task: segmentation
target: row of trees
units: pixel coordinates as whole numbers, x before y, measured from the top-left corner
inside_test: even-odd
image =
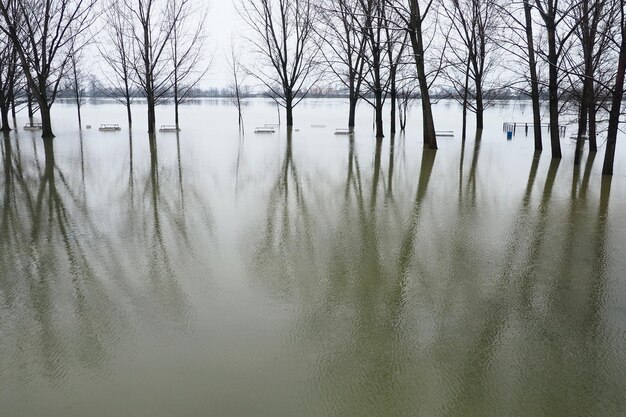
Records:
[[[376,137],[384,137],[383,115],[387,104],[390,109],[390,133],[406,127],[406,115],[412,97],[420,97],[424,148],[437,149],[437,140],[432,110],[434,88],[447,91],[463,105],[463,139],[466,131],[468,113],[474,113],[477,130],[484,128],[484,112],[503,88],[514,88],[532,98],[535,149],[543,150],[541,96],[548,94],[551,156],[561,158],[560,126],[564,117],[578,120],[576,162],[580,162],[582,144],[587,137],[590,151],[598,151],[598,132],[606,130],[607,141],[604,172],[611,175],[622,104],[626,51],[625,0],[294,0],[238,0],[238,12],[250,29],[245,44],[257,54],[250,66],[243,65],[234,50],[229,59],[240,123],[242,81],[253,76],[285,110],[287,126],[294,125],[294,108],[319,84],[340,85],[349,92],[348,128],[354,129],[356,107],[361,100],[374,108]],[[147,100],[148,132],[156,131],[155,107],[166,98],[174,101],[175,122],[179,125],[178,108],[206,73],[205,24],[208,9],[201,1],[189,0],[0,0],[0,109],[3,129],[9,129],[9,112],[26,102],[31,118],[36,106],[41,115],[44,137],[53,137],[50,109],[61,90],[70,87],[75,93],[79,116],[86,71],[81,71],[81,57],[87,44],[97,47],[107,90],[127,107],[128,124],[132,123],[131,103],[138,94]]]
[[[433,85],[449,90],[462,105],[464,139],[468,112],[475,113],[477,130],[484,128],[484,112],[503,88],[514,88],[532,98],[535,149],[543,150],[541,96],[549,94],[548,116],[552,158],[562,158],[560,127],[565,117],[578,120],[575,164],[579,163],[583,141],[588,138],[590,151],[597,152],[599,129],[606,129],[607,147],[603,173],[612,174],[623,92],[624,68],[626,64],[624,0],[369,0],[241,0],[240,13],[251,29],[249,40],[259,59],[253,75],[270,90],[273,96],[286,110],[288,127],[293,124],[293,109],[319,81],[322,74],[330,74],[349,91],[348,127],[353,129],[355,109],[360,99],[374,107],[376,137],[384,137],[383,114],[385,103],[390,105],[390,133],[395,133],[397,114],[400,107],[400,128],[404,127],[403,115],[414,90],[421,100],[424,148],[438,148],[432,112]]]
[[[2,113],[2,130],[10,130],[7,113],[21,104],[20,99],[27,102],[32,123],[33,102],[39,110],[44,138],[54,138],[50,110],[60,91],[70,89],[74,91],[80,120],[80,105],[87,80],[87,71],[81,70],[85,47],[97,48],[101,53],[102,71],[109,92],[127,106],[128,122],[132,123],[130,104],[139,93],[147,99],[149,133],[156,130],[155,108],[164,97],[173,97],[175,105],[175,119],[178,127],[178,107],[186,98],[207,71],[208,66],[203,59],[205,35],[204,26],[208,9],[203,3],[192,0],[112,0],[104,2],[93,0],[0,0],[0,109]]]

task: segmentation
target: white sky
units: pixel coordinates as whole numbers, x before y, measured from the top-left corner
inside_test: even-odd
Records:
[[[231,39],[234,39],[236,44],[242,43],[241,38],[241,32],[245,27],[235,9],[234,2],[239,0],[202,0],[205,1],[210,1],[210,9],[206,28],[209,38],[207,45],[207,55],[214,54],[213,62],[210,70],[206,77],[206,81],[202,83],[202,87],[224,87],[229,83],[228,68],[225,61],[225,57],[230,51]]]

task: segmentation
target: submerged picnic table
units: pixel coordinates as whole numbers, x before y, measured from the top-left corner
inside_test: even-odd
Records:
[[[42,123],[28,123],[24,126],[24,130],[41,130],[42,128]]]
[[[176,132],[180,131],[180,127],[179,129],[176,125],[162,125],[159,130],[161,132]]]
[[[120,128],[119,124],[101,124],[99,130],[100,131],[117,131],[121,130],[121,126]]]

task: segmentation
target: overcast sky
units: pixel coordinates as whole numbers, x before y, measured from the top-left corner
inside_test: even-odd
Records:
[[[239,16],[236,11],[233,2],[238,0],[210,0],[210,10],[206,27],[209,38],[206,46],[214,51],[214,57],[210,72],[206,77],[203,87],[224,87],[228,82],[228,69],[225,60],[225,56],[230,50],[231,38],[240,43],[241,32],[244,27]],[[211,55],[211,50],[206,53]]]

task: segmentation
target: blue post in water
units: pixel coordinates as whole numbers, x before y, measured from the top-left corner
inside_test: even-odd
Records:
[[[512,140],[513,135],[513,131],[512,130],[508,130],[507,133],[507,140]]]

